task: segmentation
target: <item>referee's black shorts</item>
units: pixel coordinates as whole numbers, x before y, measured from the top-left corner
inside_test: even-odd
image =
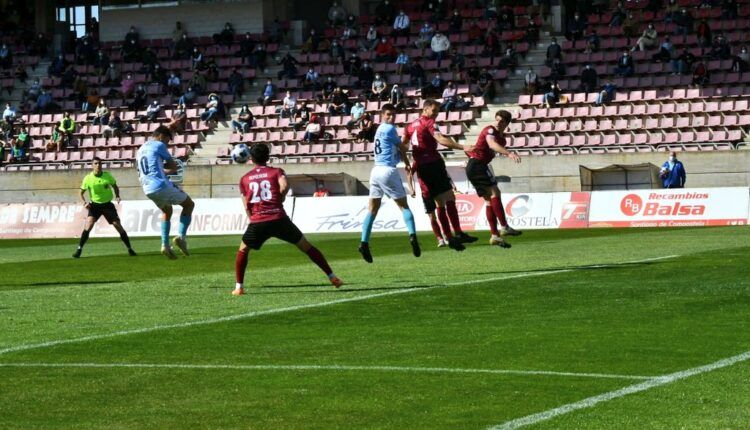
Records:
[[[273,237],[294,244],[298,243],[302,239],[303,235],[296,225],[286,216],[277,220],[249,224],[242,238],[243,243],[251,249],[259,250],[265,241]]]
[[[95,222],[101,217],[103,216],[109,224],[120,220],[115,206],[112,202],[104,203],[97,203],[91,202],[89,208],[88,217],[93,217]]]
[[[495,175],[490,166],[470,157],[465,169],[467,178],[475,188],[479,196],[485,196],[493,187],[497,185],[497,181]]]
[[[450,176],[448,175],[444,161],[442,159],[434,162],[420,165],[417,166],[417,174],[426,187],[428,196],[433,199],[445,192],[453,189],[451,182]]]

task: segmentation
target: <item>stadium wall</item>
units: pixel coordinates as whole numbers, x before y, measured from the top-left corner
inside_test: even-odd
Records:
[[[134,25],[139,32],[142,39],[158,39],[171,38],[176,20],[182,22],[189,36],[210,36],[221,31],[226,22],[231,22],[238,34],[247,32],[260,34],[263,30],[264,4],[263,0],[244,0],[242,1],[187,4],[176,6],[162,6],[131,8],[119,8],[115,9],[103,8],[100,12],[100,37],[102,41],[119,41],[123,40],[130,27]]]
[[[495,160],[492,165],[496,174],[511,177],[511,183],[501,183],[501,188],[506,192],[524,193],[543,192],[568,192],[581,190],[579,165],[596,168],[617,164],[630,164],[651,163],[659,165],[666,160],[667,153],[635,153],[631,154],[599,154],[529,157],[524,157],[521,164],[515,164],[504,158]],[[15,203],[75,201],[85,170],[9,172],[0,173],[0,203]],[[750,151],[685,153],[679,155],[687,170],[687,184],[691,187],[745,187],[750,185]],[[217,166],[189,165],[186,170],[184,187],[194,198],[233,198],[238,195],[237,182],[248,167],[239,165]],[[312,177],[316,175],[346,173],[360,180],[363,184],[367,185],[372,163],[354,162],[350,163],[311,163],[282,165],[288,174],[304,174]],[[118,169],[113,171],[118,181],[124,199],[133,200],[143,198],[135,169]],[[462,173],[461,161],[450,163],[449,170],[460,190],[466,192],[471,191]],[[333,192],[337,194],[337,188],[329,186]]]

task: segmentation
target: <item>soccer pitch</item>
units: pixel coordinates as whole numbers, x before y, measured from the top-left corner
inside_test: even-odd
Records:
[[[507,250],[487,245],[487,233],[461,253],[436,248],[430,234],[421,234],[422,258],[413,258],[406,235],[374,234],[371,243],[375,264],[365,264],[357,252],[358,238],[353,235],[309,235],[347,285],[334,290],[318,268],[292,246],[273,241],[250,255],[245,296],[232,297],[234,257],[240,237],[190,237],[192,256],[171,262],[158,254],[159,238],[133,239],[139,257],[128,257],[119,239],[91,239],[80,260],[71,259],[75,240],[2,241],[0,252],[0,429],[106,428],[399,429],[687,429],[750,429],[750,227],[727,228],[527,231]]]

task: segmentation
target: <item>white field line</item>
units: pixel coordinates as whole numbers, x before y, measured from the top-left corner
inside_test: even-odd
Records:
[[[548,376],[567,377],[613,379],[646,380],[652,379],[652,376],[623,375],[615,374],[587,373],[532,370],[457,368],[429,367],[389,366],[332,365],[234,365],[212,364],[173,364],[131,363],[0,363],[0,368],[6,367],[13,368],[126,368],[145,369],[212,370],[243,370],[304,371],[371,371],[417,373],[479,374]]]
[[[584,399],[580,401],[568,404],[535,414],[512,420],[490,428],[490,430],[511,430],[549,420],[555,417],[579,410],[593,407],[598,404],[665,385],[694,376],[702,374],[750,360],[750,350],[749,351],[705,365],[661,376],[616,390]]]
[[[139,334],[171,329],[183,328],[232,321],[249,318],[321,307],[394,295],[445,288],[453,286],[468,285],[503,280],[549,275],[593,268],[616,267],[623,264],[633,264],[650,262],[678,257],[677,255],[664,256],[608,265],[604,264],[598,265],[584,266],[580,269],[576,268],[552,270],[535,272],[525,272],[512,275],[442,284],[429,287],[407,287],[385,292],[369,294],[346,298],[265,310],[213,318],[171,324],[157,325],[149,327],[119,331],[76,338],[56,340],[38,343],[14,346],[0,349],[0,355],[28,350],[46,348],[60,345],[85,342],[134,334]],[[356,288],[350,292],[356,292]]]

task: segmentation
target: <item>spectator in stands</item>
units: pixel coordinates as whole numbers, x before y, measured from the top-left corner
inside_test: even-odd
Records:
[[[104,51],[100,50],[97,53],[93,63],[95,71],[98,76],[104,76],[107,70],[111,63],[109,58]]]
[[[618,1],[618,2],[611,14],[610,22],[608,24],[610,28],[615,27],[622,26],[624,22],[627,17],[627,12],[622,2],[623,1]]]
[[[375,26],[370,26],[364,38],[360,40],[360,44],[359,45],[361,50],[366,51],[373,51],[379,42],[380,39]]]
[[[477,87],[475,93],[476,96],[480,96],[490,100],[495,97],[495,92],[494,77],[487,68],[484,68],[477,78]]]
[[[173,55],[174,59],[189,59],[191,55],[193,48],[193,44],[186,34],[183,33],[181,38],[175,45]]]
[[[191,54],[191,61],[193,70],[200,70],[204,68],[204,59],[203,54],[197,47],[193,47]]]
[[[639,23],[635,16],[632,12],[628,12],[628,13],[622,24],[622,30],[623,36],[627,37],[627,44],[631,43],[631,39],[636,37],[640,27]]]
[[[113,85],[121,81],[121,75],[120,70],[118,66],[116,66],[114,62],[110,62],[108,67],[105,72],[103,78],[104,79],[103,84],[106,85]]]
[[[542,106],[548,108],[555,107],[560,100],[561,95],[562,91],[559,85],[556,81],[553,81],[550,86],[549,91],[544,94],[543,97]]]
[[[28,153],[31,149],[32,145],[32,139],[29,132],[28,128],[25,126],[21,126],[20,130],[16,138],[11,141],[11,145],[18,145],[22,148]]]
[[[421,89],[421,98],[425,99],[433,97],[437,98],[441,95],[445,84],[441,77],[439,73],[436,73],[434,77],[426,86]]]
[[[338,4],[335,0],[332,5],[329,9],[327,14],[328,20],[330,25],[334,27],[344,23],[347,17],[347,13],[346,9],[342,6]]]
[[[546,59],[545,63],[549,68],[552,64],[555,59],[562,60],[562,50],[561,46],[557,43],[557,39],[553,37],[550,44],[547,48],[546,55]]]
[[[116,110],[112,109],[110,112],[107,122],[106,126],[102,132],[102,136],[106,138],[115,137],[121,137],[125,130],[124,124]]]
[[[463,18],[457,9],[452,12],[453,13],[449,20],[448,31],[449,34],[458,34],[462,31],[463,23]]]
[[[145,115],[140,116],[139,121],[142,123],[150,122],[153,123],[158,121],[158,117],[162,110],[162,106],[157,102],[159,101],[155,100],[150,104],[149,104],[146,110]]]
[[[318,95],[317,99],[322,102],[325,101],[329,101],[336,87],[336,83],[334,81],[332,76],[328,76],[325,81],[322,85],[321,89],[321,93]]]
[[[750,66],[750,54],[746,46],[742,46],[740,51],[733,59],[732,70],[740,73],[741,74],[748,70],[748,66]]]
[[[285,53],[287,54],[277,63],[282,65],[282,70],[278,72],[278,79],[280,80],[285,78],[288,79],[292,79],[296,78],[297,74],[297,66],[299,63],[291,54],[290,52]]]
[[[664,17],[666,23],[670,23],[674,22],[674,18],[679,14],[680,10],[680,6],[676,0],[669,0],[667,5],[665,9],[665,19]]]
[[[376,6],[375,11],[375,19],[376,25],[385,25],[390,24],[394,22],[395,14],[395,7],[391,4],[389,0],[381,0],[381,2]]]
[[[186,129],[188,117],[187,116],[187,110],[185,104],[178,104],[177,108],[173,112],[170,121],[167,126],[172,133],[183,133]]]
[[[401,10],[395,18],[393,22],[393,29],[392,33],[393,37],[409,37],[410,20],[407,14],[402,10]]]
[[[163,87],[167,84],[167,74],[165,70],[157,63],[150,72],[146,74],[146,81],[150,80],[151,84],[157,84],[160,91],[161,91]]]
[[[241,135],[248,132],[252,127],[254,117],[252,113],[247,104],[244,104],[240,110],[237,115],[237,119],[231,121],[231,125],[233,132],[237,132]]]
[[[597,71],[593,68],[591,64],[586,64],[584,68],[581,73],[580,84],[579,90],[586,93],[593,92],[599,87],[598,80],[598,75]]]
[[[301,53],[309,53],[317,51],[321,41],[320,37],[317,33],[315,29],[311,29],[309,34],[301,49]]]
[[[69,112],[65,112],[63,118],[58,125],[58,129],[62,135],[63,142],[66,147],[71,146],[74,134],[76,130],[76,124],[73,118],[72,119]]]
[[[698,44],[702,47],[706,47],[711,45],[713,41],[712,31],[706,19],[702,19],[698,25],[696,29],[696,33],[698,40]]]
[[[324,182],[322,180],[316,183],[316,190],[313,195],[313,197],[325,197],[329,196],[329,191],[325,186]]]
[[[410,81],[410,85],[414,87],[421,88],[423,87],[426,79],[426,75],[424,70],[420,63],[416,61],[411,63],[409,69]]]
[[[228,93],[236,98],[240,98],[244,90],[244,78],[237,68],[234,68],[229,76],[227,80],[228,84]]]
[[[43,89],[37,98],[35,108],[35,113],[43,114],[51,112],[54,109],[58,107],[54,102],[52,94],[44,90]]]
[[[451,46],[449,39],[445,35],[438,31],[433,37],[431,43],[431,49],[433,53],[432,59],[437,59],[438,65],[437,63],[438,68],[441,67],[441,61],[446,57]]]
[[[173,46],[177,44],[181,39],[182,41],[183,36],[187,36],[187,34],[181,22],[180,21],[176,21],[175,26],[172,33],[172,38]]]
[[[312,114],[308,123],[305,128],[305,133],[303,137],[303,141],[309,143],[309,142],[319,140],[322,135],[322,126],[319,122],[316,114]]]
[[[88,36],[81,39],[80,44],[77,49],[76,56],[76,60],[77,64],[89,65],[94,63],[96,56],[94,48],[91,40]]]
[[[710,76],[710,72],[706,64],[702,61],[698,61],[695,65],[693,70],[692,83],[693,86],[703,86],[709,83]]]
[[[457,89],[452,81],[448,81],[448,82],[442,93],[442,97],[443,101],[440,107],[440,111],[450,112],[455,106],[458,94]]]
[[[388,102],[393,105],[396,110],[400,111],[406,108],[406,104],[407,100],[406,101],[405,95],[402,89],[398,84],[394,84],[391,89]]]
[[[350,27],[348,24],[343,30],[341,36],[341,40],[344,41],[351,40],[355,39],[357,35],[357,31],[355,27]]]
[[[101,99],[96,88],[90,88],[83,103],[82,110],[85,112],[94,112],[99,103]]]
[[[291,91],[287,90],[281,106],[279,109],[280,117],[283,118],[289,118],[293,117],[296,110],[297,104],[297,98],[292,95]]]
[[[178,102],[180,104],[188,105],[192,105],[196,100],[198,96],[198,92],[191,86],[188,86],[185,92],[179,97]]]
[[[43,33],[39,32],[34,39],[31,44],[29,54],[32,55],[38,55],[42,57],[46,57],[48,53],[48,47],[49,43],[46,37]]]
[[[45,151],[50,151],[57,150],[55,151],[60,152],[64,149],[63,144],[62,137],[57,129],[52,129],[52,133],[45,146]]]
[[[0,48],[0,68],[7,69],[11,67],[12,63],[12,54],[10,48],[4,42]]]
[[[695,62],[695,56],[686,48],[684,48],[682,53],[676,58],[672,60],[672,65],[673,75],[677,74],[682,75],[692,70],[693,63]]]
[[[371,91],[369,99],[372,101],[381,101],[386,100],[388,96],[387,85],[386,81],[381,75],[377,72],[371,86]]]
[[[596,30],[597,29],[592,29],[585,39],[586,41],[586,47],[583,53],[589,53],[598,52],[600,48],[601,40]]]
[[[574,42],[583,38],[584,32],[588,26],[587,19],[577,11],[576,11],[568,24],[568,30],[566,34],[566,38]]]
[[[345,51],[343,47],[339,44],[337,40],[334,39],[331,44],[330,48],[329,53],[332,59],[335,59],[338,63],[343,64],[345,59]]]
[[[396,55],[396,51],[393,45],[387,37],[382,37],[377,45],[375,49],[375,54],[376,56],[375,61],[380,62],[390,62],[394,61]]]
[[[22,98],[23,102],[25,103],[29,101],[35,101],[38,97],[42,90],[42,87],[38,78],[36,78],[32,81],[24,92]]]
[[[75,100],[77,106],[81,106],[82,111],[86,111],[87,106],[85,106],[86,100],[88,93],[88,86],[87,82],[84,77],[79,75],[75,79],[72,90],[72,94],[68,97]]]
[[[595,103],[598,107],[606,104],[610,102],[614,99],[617,87],[613,82],[609,81],[602,87],[602,89],[597,96]]]
[[[658,34],[653,24],[649,23],[647,27],[643,32],[640,38],[637,40],[635,45],[631,49],[631,51],[635,51],[637,49],[644,51],[648,49],[652,49],[657,46],[657,40]]]
[[[514,48],[509,44],[499,62],[499,67],[509,69],[512,73],[518,65],[518,57],[516,52]]]
[[[258,103],[262,106],[266,106],[267,104],[271,103],[275,96],[277,91],[276,86],[272,83],[271,79],[268,79],[264,87],[263,86],[262,96],[258,99]]]
[[[353,77],[358,75],[362,67],[362,63],[360,58],[357,52],[352,52],[350,57],[343,65],[343,69],[346,74]]]
[[[347,94],[343,91],[341,87],[337,86],[332,94],[330,102],[328,108],[329,115],[348,115],[350,107]]]
[[[663,41],[659,48],[658,52],[652,56],[652,60],[656,62],[661,62],[666,63],[670,62],[674,53],[674,47],[669,36],[666,36]]]
[[[100,99],[95,111],[94,116],[92,120],[92,125],[107,125],[109,118],[109,110],[106,104],[104,99]]]
[[[365,61],[359,73],[358,78],[358,82],[357,86],[361,89],[369,89],[374,79],[374,71],[368,62]]]
[[[266,66],[267,52],[266,45],[261,42],[256,45],[255,51],[256,67],[266,72]]]
[[[736,19],[738,16],[738,2],[735,0],[721,0],[721,15],[722,19],[729,20]]]
[[[530,65],[524,79],[524,85],[525,93],[531,95],[535,94],[539,84],[539,76],[534,70]]]
[[[17,119],[17,115],[16,110],[10,103],[6,103],[6,106],[2,117],[3,121],[12,125],[16,120]]]
[[[28,72],[27,74],[26,67],[22,64],[18,64],[15,71],[15,79],[21,83],[25,83],[28,77]]]
[[[673,18],[673,21],[676,25],[675,30],[675,34],[682,35],[688,35],[693,29],[693,17],[684,6]]]
[[[686,180],[686,172],[683,163],[677,159],[676,151],[671,151],[669,157],[669,158],[662,166],[660,170],[660,176],[663,182],[663,187],[668,189],[675,188],[684,188]]]
[[[550,67],[550,79],[555,80],[562,79],[566,74],[566,69],[564,65],[560,59],[554,59]]]
[[[11,149],[10,156],[8,161],[10,164],[21,163],[26,163],[29,161],[28,148],[24,146],[23,142],[22,142],[18,138],[11,140]]]
[[[230,22],[226,22],[224,27],[220,33],[213,35],[214,43],[226,46],[231,46],[234,41],[235,34],[235,30]]]
[[[481,44],[483,41],[483,32],[476,19],[471,22],[469,29],[467,31],[468,42],[473,45]]]
[[[407,66],[408,68],[409,61],[409,57],[403,50],[399,50],[399,53],[396,59],[396,72],[397,72],[399,76],[403,75],[404,70]]]
[[[622,77],[628,77],[634,75],[634,63],[633,58],[628,54],[630,52],[624,51],[621,56],[618,60],[615,70],[615,74]]]
[[[319,73],[311,66],[305,74],[302,81],[302,85],[305,90],[311,90],[316,91],[320,90],[321,86]]]
[[[67,61],[61,53],[52,61],[48,69],[49,76],[61,77],[63,72],[64,72],[68,65]]]
[[[62,74],[60,86],[64,88],[71,88],[76,79],[78,74],[75,68],[72,64],[68,64]]]
[[[433,36],[435,32],[434,28],[429,21],[425,21],[419,31],[418,38],[415,44],[416,47],[422,49],[430,45]]]
[[[128,32],[125,37],[124,41],[126,44],[132,42],[139,43],[140,41],[140,36],[138,32],[136,30],[134,26],[131,26]]]
[[[312,111],[307,105],[307,101],[302,101],[300,108],[296,109],[295,113],[293,117],[290,121],[290,125],[297,131],[306,126],[310,119]]]
[[[375,124],[372,118],[371,114],[367,112],[363,114],[359,123],[359,131],[356,132],[356,138],[358,142],[373,142],[375,137],[375,133],[377,129],[377,124]]]
[[[135,81],[130,73],[128,73],[125,78],[121,82],[121,87],[120,91],[123,99],[126,99],[131,97],[135,89]]]
[[[363,102],[359,98],[351,108],[350,113],[351,119],[347,122],[346,127],[349,131],[356,125],[359,123],[362,117],[365,112],[365,107]]]
[[[131,110],[142,110],[147,103],[147,93],[145,88],[143,85],[139,84],[133,92],[133,101],[128,105]]]
[[[201,120],[208,123],[208,122],[215,121],[222,117],[224,113],[222,100],[214,93],[210,94],[204,112],[200,116]]]
[[[708,55],[709,59],[720,60],[726,60],[731,58],[731,48],[727,39],[720,31],[714,39],[711,49]]]
[[[255,57],[255,42],[248,31],[244,36],[240,42],[240,49],[237,55],[243,60],[243,64],[247,64],[251,67],[256,67],[257,63]]]
[[[137,41],[131,40],[126,42],[122,48],[122,52],[123,60],[127,63],[138,62],[141,58],[142,51]]]
[[[180,95],[182,91],[181,82],[179,77],[174,71],[171,72],[166,84],[167,91],[174,96]]]

